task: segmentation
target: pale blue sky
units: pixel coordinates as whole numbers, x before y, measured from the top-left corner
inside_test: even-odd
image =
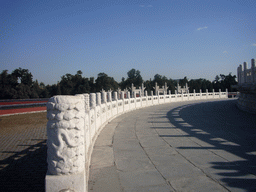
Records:
[[[144,80],[148,80],[156,74],[164,75],[168,78],[177,79],[186,76],[190,79],[205,78],[212,81],[216,75],[223,74],[227,75],[230,71],[235,76],[238,65],[245,61],[249,62],[256,54],[256,0],[137,0],[93,0],[89,1],[77,0],[39,0],[0,0],[0,71],[7,69],[10,73],[15,69],[21,67],[29,70],[33,75],[33,79],[46,84],[53,84],[60,80],[62,75],[68,73],[75,74],[78,70],[82,71],[84,77],[97,77],[97,73],[104,72],[120,83],[122,77],[127,77],[127,72],[133,68],[140,70]]]

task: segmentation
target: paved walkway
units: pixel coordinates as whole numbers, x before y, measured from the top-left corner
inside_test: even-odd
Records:
[[[9,116],[1,116],[0,119],[0,192],[21,192],[26,191],[33,192],[31,191],[40,192],[45,192],[45,187],[44,182],[47,169],[46,156],[46,138],[47,140],[46,131],[46,125],[47,121],[46,116],[46,112],[41,113],[25,114]]]
[[[96,141],[92,156],[90,173],[89,190],[94,192],[111,191],[162,191],[160,192],[170,191],[256,191],[256,175],[256,116],[238,110],[235,105],[236,100],[228,99],[228,100],[197,103],[198,101],[165,104],[137,110],[118,117],[109,123],[101,133]]]

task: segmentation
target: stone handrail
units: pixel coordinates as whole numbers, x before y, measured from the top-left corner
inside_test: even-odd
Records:
[[[114,92],[113,97],[111,92],[107,92],[86,94],[82,94],[74,96],[55,96],[49,99],[47,106],[47,116],[48,120],[47,127],[47,155],[48,169],[45,180],[46,192],[56,192],[73,191],[80,192],[88,191],[88,187],[89,169],[92,151],[96,138],[107,123],[117,116],[132,110],[160,104],[193,100],[199,100],[223,98],[228,98],[228,92],[215,92],[197,93],[182,94],[168,94],[152,96],[148,96],[146,91],[145,96],[133,98],[130,98],[130,92],[126,93],[127,98],[124,97],[124,92],[122,92],[119,100],[116,92]]]

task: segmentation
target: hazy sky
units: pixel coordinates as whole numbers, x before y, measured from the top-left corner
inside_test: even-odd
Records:
[[[245,61],[249,62],[256,54],[256,0],[147,0],[68,0],[0,0],[0,71],[7,69],[10,73],[15,69],[20,67],[28,70],[33,74],[33,79],[46,84],[53,84],[60,80],[62,75],[69,73],[74,75],[78,70],[82,71],[84,77],[97,77],[97,73],[104,72],[120,83],[122,77],[127,77],[127,72],[133,68],[140,71],[144,80],[148,80],[156,74],[164,75],[168,78],[177,79],[185,76],[189,79],[205,78],[212,81],[216,75],[223,74],[227,75],[230,71],[235,76],[238,65]]]

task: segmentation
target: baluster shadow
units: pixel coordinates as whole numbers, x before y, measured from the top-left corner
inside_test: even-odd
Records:
[[[239,188],[248,191],[256,191],[256,165],[256,115],[247,113],[239,110],[236,106],[236,101],[234,100],[210,102],[193,105],[181,106],[169,111],[166,115],[173,127],[151,127],[155,129],[178,129],[187,134],[181,135],[160,135],[160,137],[167,138],[180,138],[191,139],[196,142],[198,140],[202,141],[206,145],[200,145],[200,142],[193,146],[177,146],[176,149],[181,152],[191,150],[190,153],[194,150],[206,150],[226,160],[224,161],[210,161],[208,165],[203,165],[200,168],[204,170],[206,174],[210,175],[215,179],[223,183],[231,189]],[[153,120],[152,123],[158,123]]]
[[[1,161],[0,162],[0,191],[32,191],[41,192],[39,191],[45,192],[45,177],[47,169],[47,161],[46,163],[47,153],[46,140],[38,139],[36,140],[42,141],[34,145],[18,145],[21,146],[29,146],[26,149],[18,152],[12,151],[1,151],[1,153],[13,153],[15,154]],[[34,140],[36,139],[31,139]]]

